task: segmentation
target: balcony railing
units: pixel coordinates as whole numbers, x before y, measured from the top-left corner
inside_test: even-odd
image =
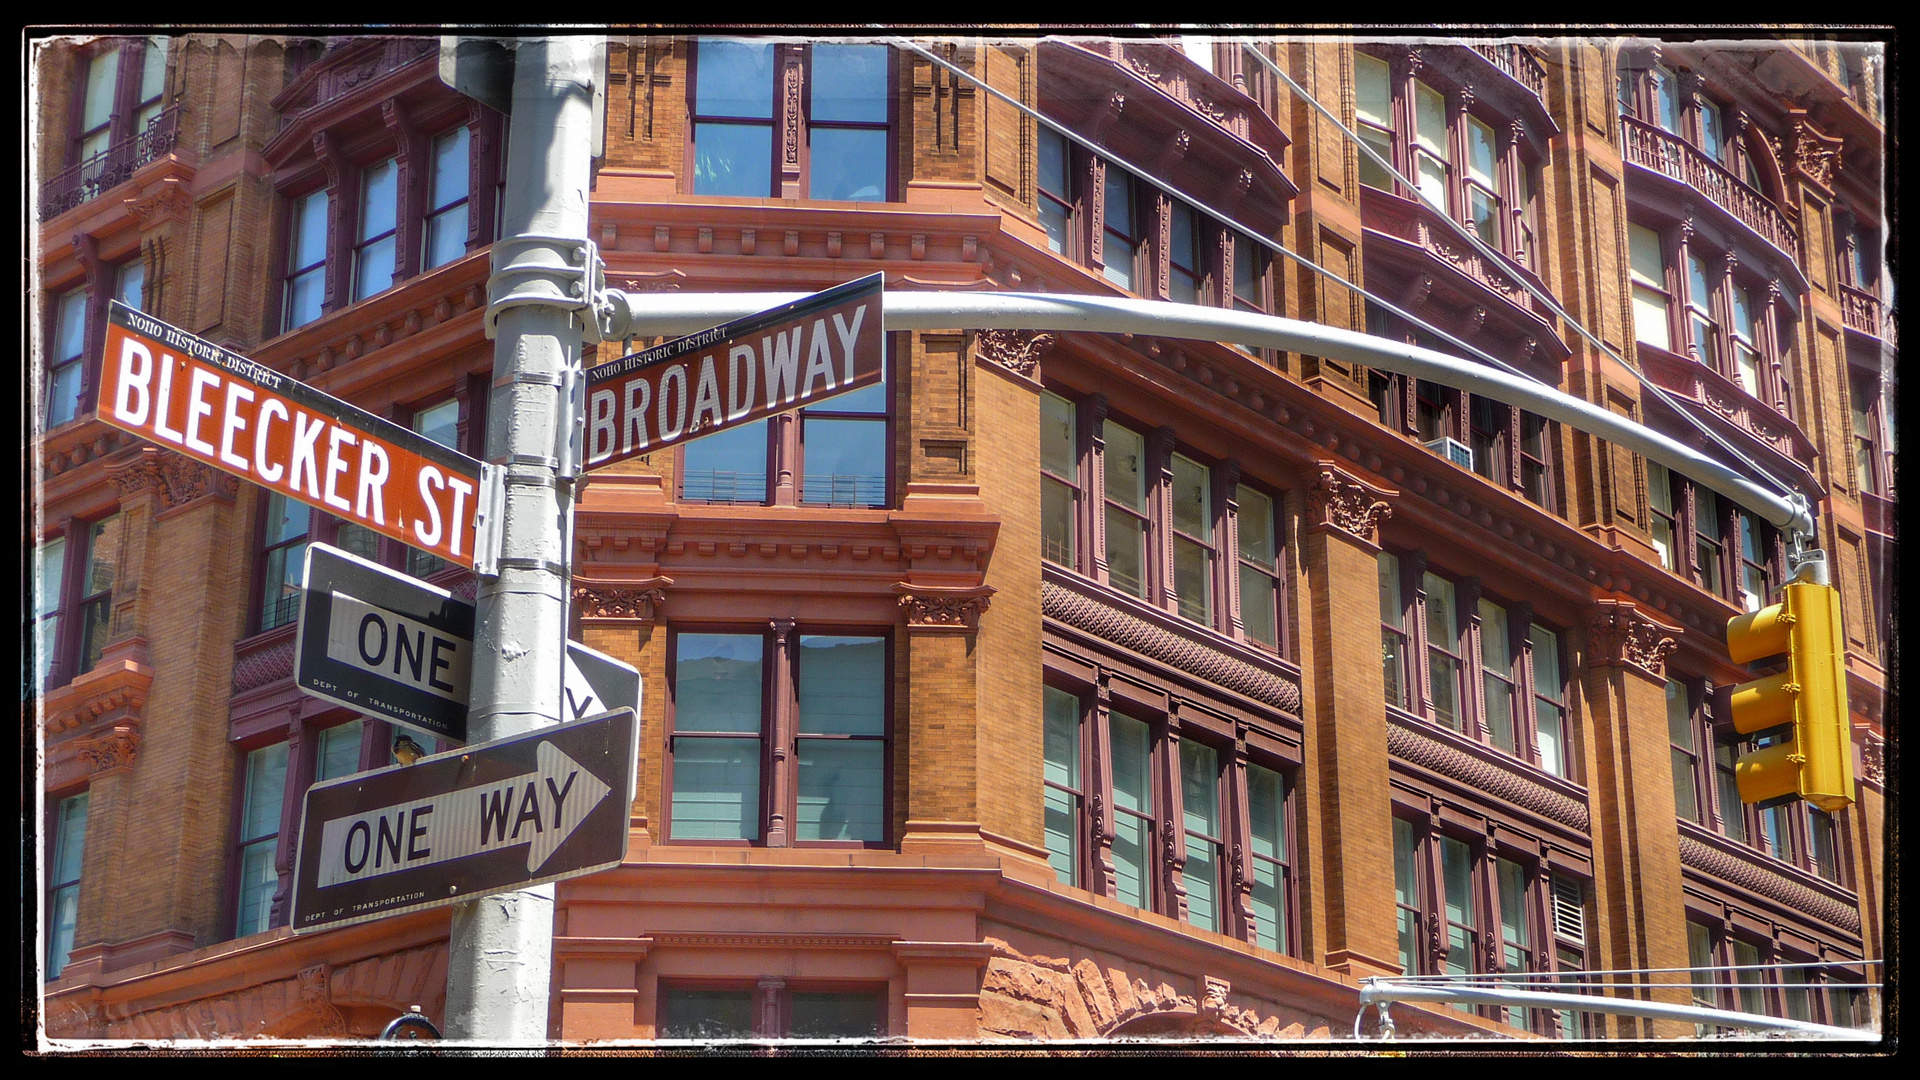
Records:
[[[162,111],[152,119],[144,130],[60,172],[41,185],[39,219],[43,222],[86,202],[127,180],[139,169],[173,150],[177,141],[181,107],[176,105]]]
[[[1626,160],[1671,178],[1695,190],[1790,258],[1797,259],[1796,236],[1782,212],[1765,196],[1747,185],[1697,148],[1665,130],[1624,115],[1620,117]]]
[[[1884,337],[1881,300],[1874,294],[1842,284],[1839,288],[1844,327],[1876,337]]]
[[[1517,43],[1476,43],[1472,48],[1528,89],[1544,103],[1546,71],[1527,47]]]

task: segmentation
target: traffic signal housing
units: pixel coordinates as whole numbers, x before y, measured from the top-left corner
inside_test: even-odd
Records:
[[[1729,620],[1726,633],[1731,660],[1746,663],[1785,653],[1788,663],[1784,672],[1733,687],[1731,698],[1732,721],[1737,732],[1748,735],[1791,723],[1792,737],[1739,758],[1735,766],[1736,782],[1743,803],[1767,802],[1793,794],[1827,811],[1841,810],[1853,802],[1852,752],[1845,679],[1846,675],[1838,593],[1829,585],[1798,581],[1785,586],[1780,603]]]

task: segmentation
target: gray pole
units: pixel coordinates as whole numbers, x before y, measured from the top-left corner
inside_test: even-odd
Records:
[[[516,60],[502,236],[493,247],[488,320],[496,341],[486,457],[504,479],[491,506],[499,538],[497,577],[482,573],[478,596],[468,738],[480,743],[559,723],[567,618],[572,502],[568,442],[574,418],[569,392],[576,384],[594,261],[587,242],[594,38],[564,37],[521,42]],[[461,903],[453,907],[446,1004],[447,1037],[522,1044],[547,1040],[555,887],[550,884]]]

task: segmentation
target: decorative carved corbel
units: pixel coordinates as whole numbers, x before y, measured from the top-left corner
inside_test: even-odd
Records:
[[[85,764],[89,781],[116,773],[131,770],[141,740],[134,724],[115,725],[111,732],[77,745],[75,755]]]
[[[967,588],[940,587],[900,582],[893,586],[910,629],[917,632],[971,633],[977,631],[979,621],[990,605],[990,598],[997,590],[990,586]]]
[[[1664,660],[1677,647],[1676,630],[1655,622],[1630,602],[1607,599],[1597,600],[1588,628],[1589,663],[1632,667],[1658,679],[1665,679]]]
[[[665,598],[665,589],[673,584],[673,578],[655,577],[640,582],[616,583],[588,581],[576,578],[573,585],[572,597],[576,609],[583,619],[631,620],[647,623],[654,621]]]
[[[1309,489],[1308,508],[1309,528],[1316,530],[1339,530],[1370,546],[1378,546],[1378,529],[1381,522],[1391,516],[1392,508],[1386,500],[1398,493],[1371,485],[1342,470],[1334,461],[1318,462],[1318,474]]]
[[[1019,375],[1032,377],[1041,358],[1058,340],[1056,335],[1050,333],[1000,329],[978,331],[975,338],[977,355]]]

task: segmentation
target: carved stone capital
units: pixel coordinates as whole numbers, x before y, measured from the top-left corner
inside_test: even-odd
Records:
[[[572,594],[574,606],[583,619],[629,620],[650,623],[654,621],[665,598],[665,588],[672,585],[672,578],[656,577],[644,581],[631,583],[614,583],[585,581],[575,578]]]
[[[144,447],[129,463],[110,469],[123,500],[150,491],[155,494],[168,510],[209,495],[232,499],[237,489],[237,479],[179,454]]]
[[[171,220],[185,222],[192,201],[178,177],[166,177],[154,188],[134,197],[123,200],[123,205],[137,217],[143,226]]]
[[[1053,334],[999,329],[981,330],[976,336],[976,351],[979,356],[1019,375],[1033,377],[1041,357],[1057,342],[1057,336]]]
[[[1656,679],[1665,679],[1664,660],[1677,646],[1673,630],[1648,618],[1633,604],[1623,601],[1603,599],[1597,602],[1588,627],[1588,651],[1590,663],[1623,666],[1637,669]]]
[[[900,582],[892,586],[899,595],[898,601],[906,616],[909,629],[918,632],[972,633],[977,630],[979,621],[990,605],[990,598],[997,590],[990,586],[967,588],[938,587]]]
[[[76,756],[84,764],[89,780],[95,780],[105,776],[130,770],[134,762],[140,741],[140,736],[134,724],[118,724],[108,733],[80,744],[75,749]]]
[[[1335,462],[1323,461],[1318,464],[1317,476],[1309,488],[1308,506],[1309,528],[1316,530],[1339,530],[1371,547],[1378,547],[1378,525],[1392,515],[1392,508],[1386,500],[1396,493],[1369,484],[1345,472]]]

